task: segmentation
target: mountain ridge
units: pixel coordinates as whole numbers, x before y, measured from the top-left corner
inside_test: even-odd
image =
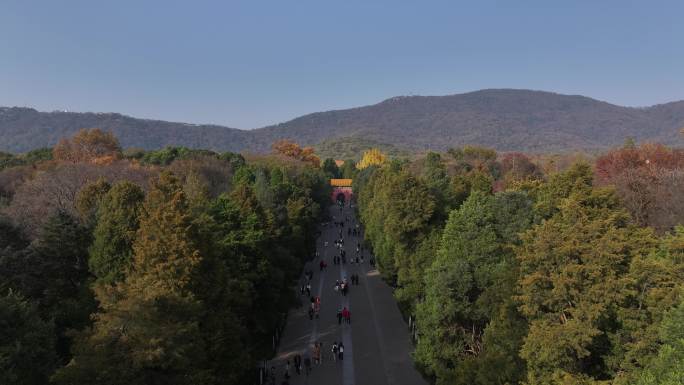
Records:
[[[413,150],[440,150],[466,144],[484,145],[502,151],[524,151],[539,152],[584,149],[601,149],[621,144],[627,136],[640,141],[654,141],[676,146],[684,146],[684,139],[678,130],[684,126],[684,100],[669,102],[646,107],[626,107],[580,95],[568,95],[544,91],[512,89],[485,89],[466,93],[441,96],[395,96],[371,105],[309,113],[278,124],[247,130],[212,124],[179,123],[153,119],[140,119],[118,113],[42,112],[26,107],[0,107],[0,151],[23,152],[38,147],[54,145],[59,138],[71,135],[79,129],[96,127],[111,131],[118,136],[123,146],[151,149],[174,145],[225,151],[267,152],[274,141],[283,138],[294,140],[303,145],[313,145],[338,138],[356,137]]]

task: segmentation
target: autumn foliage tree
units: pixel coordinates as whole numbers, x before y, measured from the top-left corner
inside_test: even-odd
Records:
[[[274,152],[281,155],[305,162],[317,167],[320,165],[320,158],[315,153],[313,147],[305,147],[303,148],[298,144],[285,138],[274,143],[272,147]]]
[[[630,145],[611,151],[597,159],[595,166],[597,185],[613,185],[625,206],[636,221],[642,225],[650,225],[661,231],[670,230],[684,215],[684,194],[680,194],[684,186],[684,150],[676,149],[671,149],[659,144],[644,144],[640,146]]]
[[[515,153],[509,153],[504,155],[501,160],[501,172],[506,182],[530,180],[531,179],[542,179],[542,173],[535,163],[533,163],[529,156],[521,153],[513,152]]]
[[[378,149],[377,148],[373,148],[364,152],[360,161],[356,165],[357,169],[362,170],[370,166],[383,164],[387,160],[387,156]]]
[[[83,129],[74,134],[72,138],[68,139],[61,139],[53,150],[53,159],[72,162],[83,162],[106,163],[121,157],[121,147],[117,138],[110,132],[106,132],[94,127],[94,129]]]

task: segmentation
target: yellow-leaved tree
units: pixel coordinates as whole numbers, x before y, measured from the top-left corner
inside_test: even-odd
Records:
[[[357,169],[361,170],[373,165],[380,165],[385,162],[387,158],[386,154],[382,153],[378,148],[372,148],[366,151],[365,151],[360,162],[356,165]]]

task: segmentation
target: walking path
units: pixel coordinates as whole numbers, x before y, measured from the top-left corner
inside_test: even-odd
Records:
[[[409,338],[408,328],[401,315],[392,294],[391,288],[383,282],[378,272],[369,265],[369,252],[364,251],[364,264],[351,264],[349,260],[356,255],[356,245],[363,237],[347,237],[347,228],[357,222],[352,209],[345,207],[341,213],[337,206],[331,206],[330,213],[338,221],[350,218],[343,228],[337,227],[332,223],[321,228],[322,235],[316,243],[320,258],[306,264],[305,269],[314,271],[311,295],[321,297],[320,318],[309,321],[308,310],[311,302],[306,295],[301,296],[302,306],[290,312],[277,357],[269,364],[276,368],[276,385],[282,384],[286,361],[290,361],[290,385],[423,385],[428,384],[414,368],[410,354],[413,348]],[[304,357],[306,353],[313,358],[312,347],[317,341],[323,344],[321,354],[323,359],[320,365],[313,364],[312,372],[307,376],[303,371],[300,376],[295,371],[293,358],[297,353]],[[333,256],[339,255],[339,250],[334,244],[342,228],[347,264],[333,265]],[[341,341],[344,346],[344,358],[341,362],[333,360],[331,349],[332,343]],[[351,324],[338,324],[337,309],[346,306],[351,312]],[[348,295],[344,296],[334,290],[335,281],[345,279],[350,283]],[[327,271],[319,272],[319,264],[321,259],[328,263]],[[359,275],[359,285],[351,285],[351,274]]]

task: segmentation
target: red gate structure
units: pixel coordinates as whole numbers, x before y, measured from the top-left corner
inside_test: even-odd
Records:
[[[344,200],[345,203],[349,203],[353,196],[352,183],[352,179],[331,179],[330,184],[333,188],[331,196],[332,201],[335,202],[339,200]]]

